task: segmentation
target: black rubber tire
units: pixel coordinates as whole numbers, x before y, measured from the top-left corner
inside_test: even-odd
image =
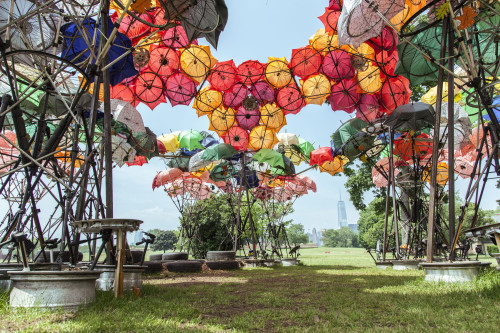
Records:
[[[178,260],[174,261],[169,261],[164,263],[164,265],[170,273],[171,272],[182,273],[186,273],[201,272],[203,263],[202,261],[194,260]]]
[[[152,261],[161,261],[162,259],[162,254],[152,254],[149,256],[149,260]]]
[[[155,273],[163,271],[163,266],[161,261],[145,261],[143,265],[144,266],[146,266],[146,268],[145,272],[148,273]]]
[[[208,251],[206,257],[207,261],[234,261],[236,253],[233,251]]]
[[[47,259],[46,261],[44,255],[40,252],[34,257],[38,256],[37,261],[36,259],[35,263],[41,263],[50,262],[50,252],[49,250],[45,250],[45,254]],[[70,262],[70,256],[68,251],[63,251],[62,255],[61,256],[62,262]],[[57,262],[60,252],[59,250],[55,250],[53,251],[53,255],[54,261],[56,261]],[[82,252],[78,252],[78,261],[82,261],[83,259],[83,254]]]
[[[134,264],[139,263],[140,263],[144,251],[142,250],[131,250],[132,259]]]
[[[173,252],[171,253],[164,253],[162,256],[162,260],[188,260],[188,253],[184,252]]]
[[[207,261],[206,264],[211,270],[231,270],[237,269],[241,268],[239,262],[235,260],[230,260],[232,261]]]

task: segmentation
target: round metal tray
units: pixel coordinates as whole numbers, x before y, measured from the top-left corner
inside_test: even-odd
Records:
[[[102,231],[107,229],[116,230],[122,230],[128,232],[134,231],[138,230],[140,225],[143,221],[135,219],[118,219],[111,218],[109,219],[96,219],[77,221],[71,222],[70,225],[75,228],[80,232],[93,233],[98,233]]]

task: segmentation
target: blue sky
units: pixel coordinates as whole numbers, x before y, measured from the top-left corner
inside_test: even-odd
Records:
[[[323,12],[329,1],[267,0],[225,0],[229,10],[229,19],[226,27],[220,38],[218,50],[212,49],[213,55],[220,61],[233,59],[236,65],[250,59],[265,62],[269,56],[290,58],[292,49],[307,45],[309,38],[323,25],[318,18]],[[164,162],[156,158],[141,167],[114,168],[115,217],[137,218],[144,221],[143,229],[147,230],[152,228],[171,229],[177,228],[179,215],[175,207],[162,189],[152,191],[151,184],[156,173],[166,168]],[[341,194],[346,204],[348,223],[356,223],[359,215],[349,200],[344,185],[346,177],[334,177],[311,169],[305,174],[317,182],[318,191],[299,198],[294,205],[295,211],[291,217],[295,222],[303,224],[306,230],[335,228],[337,221],[337,202]],[[309,105],[296,115],[287,116],[287,126],[282,130],[299,135],[313,143],[315,147],[329,145],[329,137],[340,125],[352,116],[340,111],[333,112],[328,105],[319,106]],[[137,107],[143,116],[145,125],[151,128],[157,135],[176,130],[191,129],[206,130],[209,125],[207,117],[198,118],[194,109],[184,106],[177,106],[173,108],[168,104],[158,106],[154,111],[141,105]],[[482,207],[486,209],[494,209],[496,205],[495,200],[500,198],[500,191],[494,188],[494,181],[489,181]],[[466,192],[466,182],[459,180],[457,187],[462,195]],[[200,44],[207,44],[204,39],[200,39]],[[367,203],[371,197],[367,196]]]

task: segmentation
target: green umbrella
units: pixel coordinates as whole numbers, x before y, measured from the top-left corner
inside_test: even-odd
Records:
[[[294,165],[289,158],[283,155],[284,168],[278,167],[271,167],[271,173],[275,175],[290,175],[295,174],[295,167]]]
[[[224,143],[219,144],[213,145],[205,149],[202,155],[201,154],[201,159],[203,159],[207,161],[213,161],[223,159],[228,159],[232,157],[238,153],[234,147],[232,145]]]
[[[353,118],[348,121],[340,126],[334,134],[333,137],[333,141],[335,149],[339,148],[351,138],[351,137],[359,132],[368,125],[368,123],[358,118]]]
[[[260,163],[268,163],[271,167],[280,168],[283,170],[285,169],[284,155],[276,151],[271,149],[263,148],[258,151],[252,158]]]
[[[365,132],[360,131],[350,137],[348,141],[341,146],[341,154],[347,157],[351,161],[352,161],[362,154],[366,152],[374,146],[375,136],[370,135]]]
[[[310,157],[310,153],[315,149],[312,144],[308,141],[303,139],[300,137],[297,138],[298,142],[298,146],[302,154],[306,156],[308,160]]]
[[[203,138],[203,137],[198,131],[194,130],[189,130],[191,131],[182,131],[179,135],[178,137],[179,141],[179,146],[180,148],[184,148],[191,151],[195,149],[204,149],[200,142]]]
[[[226,161],[222,161],[224,162],[218,164],[211,169],[209,178],[213,180],[214,181],[224,181],[232,177],[232,176],[234,172],[235,171],[233,166],[230,162]]]

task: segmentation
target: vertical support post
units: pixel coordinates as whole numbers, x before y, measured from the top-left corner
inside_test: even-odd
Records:
[[[115,272],[114,292],[115,298],[121,297],[123,294],[123,267],[125,259],[125,240],[126,232],[122,229],[118,229],[116,233],[117,233],[117,243],[116,247],[117,257],[117,264]]]
[[[393,209],[393,217],[395,237],[396,259],[400,259],[399,236],[399,232],[397,215],[396,196],[395,186],[394,165],[394,157],[393,153],[394,141],[394,132],[391,126],[390,131],[390,149],[389,164],[390,162],[389,169],[390,173],[389,176],[392,183]]]
[[[391,182],[391,178],[389,174],[388,179],[388,184],[386,189],[386,193],[385,218],[384,230],[383,251],[383,260],[381,261],[386,261],[387,240],[388,219],[389,217],[389,202],[390,196]]]
[[[455,235],[455,192],[454,169],[454,112],[454,75],[448,72],[448,177],[449,215],[449,245],[453,243]],[[448,68],[450,72],[454,72],[454,63],[452,55],[454,54],[454,30],[451,28],[453,23],[450,14],[449,18],[450,22],[448,32]],[[449,258],[452,261],[455,257],[455,252],[452,247]]]

